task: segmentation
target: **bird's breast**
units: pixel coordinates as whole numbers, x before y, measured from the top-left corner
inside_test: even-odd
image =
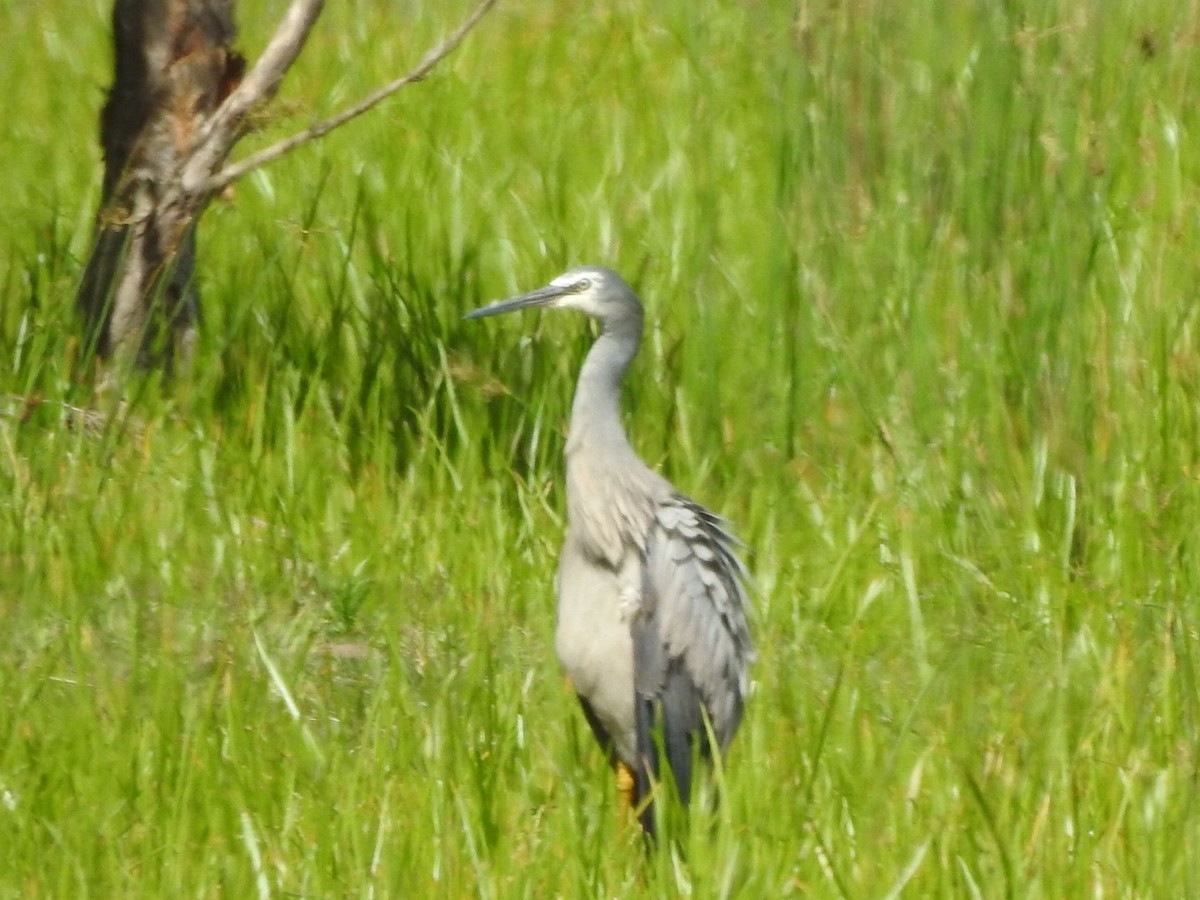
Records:
[[[555,642],[557,655],[576,692],[586,699],[623,759],[635,759],[635,745],[633,645],[627,611],[623,607],[629,600],[627,593],[630,585],[640,581],[640,564],[632,555],[614,568],[588,558],[576,542],[574,530],[569,530],[560,559],[558,578],[558,611]]]
[[[614,454],[609,458],[599,453],[568,453],[567,486],[568,523],[580,552],[616,570],[629,551],[640,552],[644,550],[659,500],[661,479],[647,469],[632,455]]]

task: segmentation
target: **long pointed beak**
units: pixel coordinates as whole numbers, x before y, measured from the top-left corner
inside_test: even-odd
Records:
[[[488,317],[522,309],[546,306],[562,296],[571,292],[569,288],[554,285],[550,285],[516,297],[495,302],[465,314],[464,319],[474,319]]]

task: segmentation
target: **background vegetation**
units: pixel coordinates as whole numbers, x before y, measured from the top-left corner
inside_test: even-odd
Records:
[[[63,405],[107,409],[78,363],[72,304],[100,184],[94,126],[108,77],[108,0],[0,4],[4,184],[0,205],[0,896],[475,896],[1162,897],[1200,894],[1198,641],[1200,165],[1196,103],[1200,8],[1173,0],[1097,4],[1086,0],[589,3],[505,0],[438,75],[359,123],[249,179],[207,213],[200,240],[206,318],[193,376],[176,385],[133,384],[127,416],[82,429]],[[644,860],[552,656],[552,573],[562,526],[562,429],[588,328],[567,315],[462,323],[461,313],[584,261],[619,267],[644,295],[650,329],[626,399],[636,446],[674,480],[737,524],[757,578],[755,695],[724,774],[729,798],[716,814],[695,818],[687,857]],[[331,3],[260,142],[290,131],[410,66],[468,6],[360,1]],[[255,55],[285,3],[241,4],[245,49]]]

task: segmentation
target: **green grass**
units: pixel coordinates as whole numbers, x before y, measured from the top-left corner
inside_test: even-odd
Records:
[[[1200,313],[1200,126],[1195,107],[1200,11],[1191,3],[965,2],[562,4],[505,0],[439,73],[358,122],[248,179],[206,213],[200,239],[205,320],[194,370],[182,383],[130,382],[128,411],[97,432],[80,429],[62,405],[111,407],[80,370],[71,295],[84,263],[100,177],[94,125],[108,75],[107,2],[4,5],[0,147],[7,169],[0,213],[0,896],[301,896],[1186,897],[1200,895]],[[727,802],[694,818],[684,856],[643,858],[553,657],[553,570],[563,522],[561,445],[575,372],[590,336],[583,322],[559,315],[464,324],[461,313],[588,261],[620,268],[647,301],[649,332],[626,398],[635,446],[678,484],[734,521],[758,581],[753,622],[760,652],[748,716],[723,770]],[[413,64],[468,5],[332,3],[280,99],[286,112],[242,152],[328,113]],[[244,47],[256,54],[285,3],[242,4]]]

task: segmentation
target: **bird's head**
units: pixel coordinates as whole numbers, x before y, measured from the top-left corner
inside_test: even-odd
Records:
[[[588,266],[571,269],[555,278],[546,286],[509,299],[498,301],[468,313],[465,318],[470,319],[487,317],[521,309],[538,307],[576,310],[597,319],[606,327],[627,321],[636,322],[640,328],[642,308],[633,292],[621,276],[611,269]]]

